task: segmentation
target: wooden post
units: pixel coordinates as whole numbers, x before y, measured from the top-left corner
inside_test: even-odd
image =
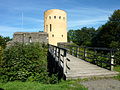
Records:
[[[77,52],[76,53],[78,58],[79,56],[79,47],[77,47]]]
[[[111,64],[114,64],[114,55],[111,55]],[[111,71],[113,71],[114,67],[115,66],[111,65]]]
[[[96,55],[97,57],[97,52],[95,48],[94,49],[94,58],[93,62],[96,66],[98,64],[97,61],[98,63],[97,59]]]
[[[86,51],[86,50],[85,46],[84,49],[84,61],[86,57],[85,53]]]
[[[63,60],[63,74],[67,73],[66,62],[66,56],[67,52],[68,51],[64,50],[64,54],[63,57],[64,55]]]
[[[59,64],[61,64],[60,61],[60,48],[58,48],[58,58]]]
[[[87,56],[87,48],[85,51],[85,59]]]

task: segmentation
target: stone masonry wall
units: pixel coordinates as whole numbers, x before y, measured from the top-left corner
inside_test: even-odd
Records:
[[[16,32],[15,34],[14,32],[13,39],[13,40],[7,43],[9,45],[7,46],[14,44],[15,42],[24,43],[32,43],[36,42],[43,43],[47,44],[48,42],[48,34],[45,32]]]

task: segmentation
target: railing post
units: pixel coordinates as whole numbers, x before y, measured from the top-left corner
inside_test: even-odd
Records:
[[[72,54],[74,57],[74,47],[72,47]]]
[[[78,49],[77,45],[76,48],[76,56],[77,58]]]
[[[97,65],[97,58],[96,55],[97,57],[97,52],[95,48],[94,49],[94,58],[93,63]]]
[[[84,49],[84,61],[86,58],[86,54],[85,56],[86,48],[85,46]]]
[[[114,63],[114,55],[111,55],[111,65],[112,63],[111,67],[111,71],[113,71],[114,67],[113,65]]]
[[[79,57],[79,47],[77,47],[77,57]]]
[[[85,59],[87,56],[87,47],[85,50]]]
[[[58,48],[58,60],[59,64],[61,64],[60,61],[60,48]]]
[[[55,47],[55,58],[57,62],[57,47]]]
[[[64,54],[63,57],[64,55],[63,60],[63,72],[64,74],[67,73],[66,62],[66,56],[67,52],[68,51],[64,50]]]
[[[69,54],[73,55],[72,52],[73,54],[72,47],[70,45],[70,51],[71,53]]]

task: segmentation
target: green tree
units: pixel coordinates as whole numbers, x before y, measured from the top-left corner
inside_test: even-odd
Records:
[[[0,67],[2,65],[3,57],[3,49],[0,45]]]
[[[91,41],[92,39],[95,35],[96,34],[96,30],[94,28],[90,28],[84,27],[79,30],[70,30],[68,33],[68,38],[69,36],[68,40],[71,41],[80,46],[82,45],[85,46],[90,46],[91,45]]]
[[[98,33],[92,40],[92,45],[96,47],[107,47],[110,48],[108,47],[115,48],[116,47],[119,46],[120,42],[120,37],[119,39],[120,35],[120,10],[115,10],[113,14],[111,16],[106,24],[101,26],[102,27],[98,28]],[[115,45],[114,43],[117,43],[115,47]]]
[[[75,39],[75,31],[73,30],[69,30],[68,32],[67,39],[68,37],[68,42],[72,42],[71,41],[73,42]]]
[[[11,40],[10,37],[6,37],[0,36],[0,45],[3,49],[4,47],[5,49],[7,42]]]

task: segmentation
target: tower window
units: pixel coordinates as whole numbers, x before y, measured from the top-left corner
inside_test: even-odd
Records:
[[[63,38],[63,35],[62,36]]]
[[[54,16],[54,19],[56,19],[56,16]]]
[[[46,33],[48,30],[48,25],[46,25]]]
[[[65,20],[65,17],[62,18]]]
[[[61,16],[59,16],[59,19],[61,19]]]
[[[51,19],[51,16],[49,16],[49,19]]]
[[[54,37],[54,34],[52,34],[52,37]]]
[[[50,33],[52,30],[52,24],[50,24]]]

